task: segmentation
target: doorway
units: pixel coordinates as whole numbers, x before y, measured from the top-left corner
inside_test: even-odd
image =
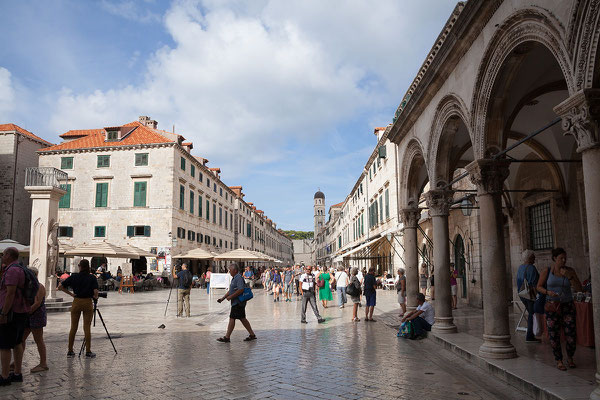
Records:
[[[458,235],[454,242],[454,261],[455,267],[458,273],[458,279],[460,280],[462,289],[461,292],[461,298],[467,298],[466,270],[465,251],[464,246],[464,242],[461,235]]]

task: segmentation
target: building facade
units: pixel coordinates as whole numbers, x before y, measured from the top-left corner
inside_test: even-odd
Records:
[[[11,239],[26,245],[30,242],[31,208],[32,203],[30,196],[24,189],[25,179],[25,168],[30,167],[37,167],[39,157],[36,151],[53,145],[30,132],[14,124],[0,124],[0,180],[2,184],[0,188],[0,240]]]

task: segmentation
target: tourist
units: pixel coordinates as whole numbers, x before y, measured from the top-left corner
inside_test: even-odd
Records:
[[[431,328],[435,321],[434,314],[434,309],[431,303],[427,302],[423,293],[417,293],[417,306],[416,310],[409,312],[402,318],[401,322],[411,321],[414,331],[414,338],[419,338],[424,336],[426,331],[431,331]]]
[[[22,342],[30,308],[24,296],[23,291],[25,284],[25,272],[18,262],[19,252],[15,247],[7,247],[2,254],[2,278],[0,282],[0,349],[1,367],[0,386],[6,386],[14,382],[23,382],[21,369],[22,365],[23,349]],[[9,374],[11,355],[14,362],[14,372]],[[8,315],[12,316],[10,321]]]
[[[246,286],[250,287],[251,288],[253,287],[254,279],[254,274],[252,270],[251,271],[250,266],[246,266],[245,271],[243,275]]]
[[[49,370],[47,365],[46,356],[46,348],[43,336],[43,329],[47,323],[47,316],[45,303],[46,291],[43,284],[39,283],[38,291],[35,298],[35,302],[31,306],[29,318],[23,336],[23,349],[25,351],[26,341],[30,333],[32,333],[34,341],[36,344],[40,358],[40,363],[29,371],[35,373]],[[38,276],[38,268],[30,268],[36,277]]]
[[[405,271],[403,268],[399,268],[397,272],[398,272],[398,276],[395,284],[397,292],[398,299],[398,303],[399,303],[402,311],[400,315],[402,317],[406,312],[406,282]]]
[[[541,272],[537,286],[537,291],[546,295],[545,311],[550,342],[558,370],[567,370],[562,361],[563,357],[560,338],[562,328],[566,342],[567,360],[569,368],[576,368],[573,358],[576,348],[576,313],[571,288],[573,285],[577,293],[582,290],[581,284],[573,268],[566,266],[567,255],[565,250],[561,248],[552,249],[552,258],[554,262],[551,267]]]
[[[430,297],[432,301],[435,300],[435,294],[434,275],[434,268],[432,265],[429,278],[430,286]]]
[[[364,281],[364,293],[366,300],[365,321],[369,321],[376,322],[372,317],[376,303],[376,280],[374,275],[375,271],[375,267],[371,267],[368,272],[365,276]]]
[[[324,308],[327,308],[328,301],[332,301],[332,294],[330,284],[331,276],[324,267],[322,271],[319,275],[317,279],[320,279],[324,281],[324,285],[319,288],[319,300],[321,300]]]
[[[186,263],[182,263],[181,270],[177,273],[173,270],[173,278],[178,278],[178,304],[177,317],[183,317],[184,305],[185,305],[186,314],[187,318],[191,316],[190,303],[190,297],[191,289],[193,282],[192,276],[190,272]]]
[[[283,278],[284,288],[284,293],[285,301],[287,302],[291,302],[292,300],[293,289],[294,279],[294,274],[290,265],[285,269]]]
[[[85,358],[93,358],[97,355],[91,351],[91,325],[93,314],[93,300],[97,301],[98,297],[98,285],[96,277],[90,273],[89,260],[83,259],[78,263],[79,273],[74,273],[67,279],[60,284],[58,289],[66,293],[74,298],[71,308],[71,325],[68,342],[68,350],[67,357],[70,358],[75,356],[73,348],[75,337],[78,327],[81,314],[83,313],[83,325],[86,350]],[[73,289],[73,293],[68,290],[69,287]]]
[[[294,280],[296,296],[300,296],[300,284],[299,279],[302,274],[302,267],[298,265],[294,270]]]
[[[206,275],[205,276],[206,288],[207,294],[210,294],[210,288],[211,272],[210,267],[207,267]]]
[[[340,308],[344,308],[345,303],[347,302],[346,289],[349,281],[349,277],[345,271],[343,266],[338,266],[338,270],[335,274],[336,286],[337,295],[338,299],[338,304]]]
[[[249,322],[246,318],[245,308],[247,301],[239,301],[239,296],[243,294],[245,286],[244,280],[242,276],[239,272],[239,267],[234,263],[228,266],[229,272],[233,279],[232,280],[228,291],[224,296],[217,300],[220,304],[223,300],[227,300],[231,302],[231,308],[228,326],[225,336],[217,339],[217,341],[225,343],[230,342],[230,337],[235,327],[236,319],[239,319],[250,335],[243,340],[246,341],[251,341],[256,339],[256,336]]]
[[[282,279],[279,270],[275,269],[273,269],[272,276],[272,284],[273,290],[274,302],[280,301],[280,293],[282,286]]]
[[[517,289],[517,293],[519,293],[523,290],[528,288],[525,287],[525,280],[529,289],[526,297],[520,296],[519,297],[528,313],[527,326],[526,341],[531,343],[540,342],[540,340],[535,338],[533,330],[534,312],[535,314],[534,306],[537,293],[536,289],[539,278],[539,274],[537,269],[534,264],[535,260],[535,255],[533,251],[529,250],[525,250],[523,253],[523,264],[519,266],[516,277]]]
[[[353,285],[356,290],[351,292],[355,292],[356,294],[350,296],[353,303],[353,315],[352,322],[358,322],[361,320],[357,317],[357,313],[360,302],[361,284],[358,278],[359,268],[353,267],[351,271],[351,276],[350,281],[347,287]]]
[[[306,318],[306,309],[307,303],[311,302],[310,303],[314,313],[317,318],[318,323],[321,323],[325,321],[320,315],[317,306],[316,302],[315,283],[315,277],[312,272],[312,267],[307,265],[306,269],[306,273],[301,275],[299,281],[301,285],[302,301],[301,323],[307,323]]]
[[[454,263],[450,263],[450,277],[451,299],[451,305],[453,310],[458,308],[457,307],[457,282],[458,272],[455,268],[455,267]]]
[[[427,289],[428,279],[427,270],[427,266],[425,263],[421,265],[421,271],[419,279],[420,290],[425,296]]]

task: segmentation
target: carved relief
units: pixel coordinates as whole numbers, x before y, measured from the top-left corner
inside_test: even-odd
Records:
[[[480,159],[472,162],[466,166],[466,170],[470,174],[470,178],[473,184],[477,186],[479,195],[501,193],[503,189],[504,182],[509,175],[509,169],[510,161],[502,159],[498,160],[486,159]]]
[[[412,139],[409,143],[401,159],[403,160],[400,174],[399,185],[400,185],[399,189],[402,194],[400,199],[406,199],[404,206],[408,205],[411,198],[418,197],[418,193],[414,193],[417,188],[412,187],[411,183],[414,182],[414,178],[411,174],[416,173],[412,167],[417,159],[423,159],[423,163],[425,162],[421,144],[417,139]],[[427,168],[424,165],[423,168]]]
[[[400,216],[404,226],[404,228],[416,228],[417,226],[418,220],[420,216],[420,210],[416,208],[407,208],[401,210]]]
[[[594,73],[600,33],[598,27],[600,23],[600,0],[588,0],[586,1],[578,1],[573,9],[574,11],[569,27],[568,38],[569,49],[571,49],[575,67],[575,85],[577,90],[593,87]]]
[[[562,119],[562,127],[565,132],[565,135],[569,134],[574,136],[578,146],[577,151],[582,152],[588,149],[599,145],[599,128],[598,123],[600,119],[600,89],[586,89],[577,93],[555,107],[554,110]]]
[[[54,222],[51,226],[48,236],[47,243],[48,247],[47,264],[47,276],[54,276],[56,267],[58,263],[59,253],[58,238],[58,223]]]
[[[452,203],[453,193],[452,191],[440,190],[431,190],[424,194],[429,209],[429,213],[432,217],[441,216],[445,216],[449,215],[450,207]]]

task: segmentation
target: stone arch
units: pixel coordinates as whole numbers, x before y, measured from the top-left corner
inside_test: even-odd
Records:
[[[572,69],[571,58],[563,40],[564,34],[564,28],[552,15],[542,8],[536,7],[517,11],[508,18],[497,28],[495,33],[488,45],[479,68],[473,93],[471,127],[476,158],[485,158],[488,138],[486,135],[488,110],[496,79],[507,58],[518,46],[528,42],[537,42],[546,47],[554,57],[560,68],[566,82],[569,94],[575,93],[576,87],[571,73]]]
[[[428,179],[429,175],[426,166],[426,162],[423,150],[423,146],[417,138],[412,138],[408,143],[403,155],[401,158],[402,162],[401,172],[399,177],[400,195],[400,208],[417,207],[419,195]]]
[[[428,149],[428,165],[430,165],[431,174],[431,187],[434,188],[448,182],[450,170],[448,171],[452,156],[451,151],[453,133],[447,135],[448,130],[456,132],[458,128],[457,124],[462,123],[467,130],[471,143],[473,143],[473,138],[469,129],[470,123],[470,115],[464,102],[456,93],[449,93],[441,99],[436,109],[432,124],[429,144]]]
[[[589,1],[579,0],[574,2],[571,14],[571,18],[567,30],[567,47],[570,52],[574,67],[574,81],[576,90],[600,86],[600,53],[598,49],[600,38],[600,2],[596,1]]]

